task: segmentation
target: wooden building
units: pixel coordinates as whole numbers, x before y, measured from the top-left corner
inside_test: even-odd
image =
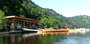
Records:
[[[7,28],[11,30],[13,30],[22,28],[35,29],[43,27],[42,26],[38,20],[28,18],[24,18],[15,16],[8,16],[6,17],[7,21]]]

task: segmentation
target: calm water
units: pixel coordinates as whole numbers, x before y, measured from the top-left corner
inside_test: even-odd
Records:
[[[87,34],[75,34],[65,35],[55,34],[49,35],[51,34],[46,35],[42,35],[30,34],[11,34],[7,35],[9,34],[4,35],[0,35],[0,44],[90,44],[90,34],[89,33]]]

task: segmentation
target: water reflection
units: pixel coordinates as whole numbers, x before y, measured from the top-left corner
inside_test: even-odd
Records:
[[[0,37],[0,44],[89,44],[90,42],[90,34],[72,34],[68,35],[58,34],[49,34],[42,36],[44,35],[34,33],[32,34],[16,34],[2,35]]]
[[[65,36],[63,35],[56,35],[58,34],[52,35],[50,34],[46,35],[42,36],[44,35],[37,35],[37,34],[33,36],[30,36],[30,34],[12,34],[14,35],[4,36],[0,37],[0,44],[53,44],[53,42],[60,40],[58,39],[63,39],[61,40],[65,39]]]
[[[69,38],[67,39],[66,39],[61,42],[59,41],[60,42],[55,42],[55,44],[90,44],[90,39],[88,39],[82,38],[84,39],[80,38]]]
[[[77,33],[79,34],[72,34],[68,36],[67,37],[67,38],[61,41],[56,42],[53,44],[90,44],[90,34],[85,33],[87,34],[83,34]],[[89,33],[90,33],[90,32],[89,31]]]
[[[14,34],[16,35],[5,36],[1,38],[4,40],[2,44],[5,43],[3,44],[37,44],[35,43],[40,44],[39,41],[39,40],[41,37],[42,36],[38,35],[28,37],[24,37],[24,35],[22,34],[17,35],[19,34]],[[6,43],[5,42],[6,40]]]

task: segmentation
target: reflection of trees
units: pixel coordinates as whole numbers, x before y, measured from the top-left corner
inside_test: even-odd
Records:
[[[7,40],[8,37],[2,35],[1,37],[0,35],[0,44],[8,44],[8,38]]]
[[[5,36],[1,38],[0,39],[0,44],[40,44],[40,39],[43,37],[41,35],[31,36],[27,37],[23,37],[21,33],[20,35],[15,35]]]
[[[66,39],[65,35],[49,35],[51,34],[47,35],[43,37],[42,38],[41,42],[42,40],[42,44],[51,44],[56,41],[60,41],[61,40]]]
[[[5,36],[1,38],[0,39],[0,44],[51,44],[57,41],[59,41],[67,38],[66,37],[65,35],[57,35],[55,34],[51,35],[49,34],[44,36],[40,35],[31,36],[25,37],[22,36],[22,34],[18,35],[15,35]]]
[[[0,38],[0,44],[5,44],[6,43],[4,39],[2,38]]]

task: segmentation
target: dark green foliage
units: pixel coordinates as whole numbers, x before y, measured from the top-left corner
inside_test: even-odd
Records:
[[[65,27],[65,28],[69,26],[72,27],[85,27],[90,26],[89,24],[90,24],[89,22],[90,20],[84,20],[86,19],[90,19],[90,18],[86,18],[86,16],[84,19],[80,17],[77,17],[67,18],[55,12],[54,10],[46,8],[42,8],[37,5],[30,0],[0,0],[0,10],[3,11],[4,15],[1,17],[8,16],[16,16],[30,18],[35,19],[40,21],[40,22],[43,26],[44,27],[46,28],[51,27],[55,27],[53,28],[58,27]],[[2,15],[0,12],[0,17]],[[0,21],[3,22],[3,21],[4,20]]]
[[[20,12],[19,10],[21,6],[21,2],[18,0],[0,0],[0,9],[4,11],[5,12],[5,16],[14,15],[19,16]]]
[[[42,21],[39,23],[43,24],[44,27],[55,27],[66,26],[66,24],[65,20],[66,20],[64,16],[60,15],[53,10],[51,9],[42,8],[35,4],[30,0],[0,0],[0,8],[3,12],[4,10],[5,15],[3,16],[14,16],[12,15],[16,16],[25,17],[34,19]],[[63,21],[63,19],[64,19],[64,20]],[[63,22],[63,23],[62,24],[62,22]]]
[[[0,29],[4,28],[3,27],[4,22],[5,23],[4,13],[1,9],[0,11]]]

